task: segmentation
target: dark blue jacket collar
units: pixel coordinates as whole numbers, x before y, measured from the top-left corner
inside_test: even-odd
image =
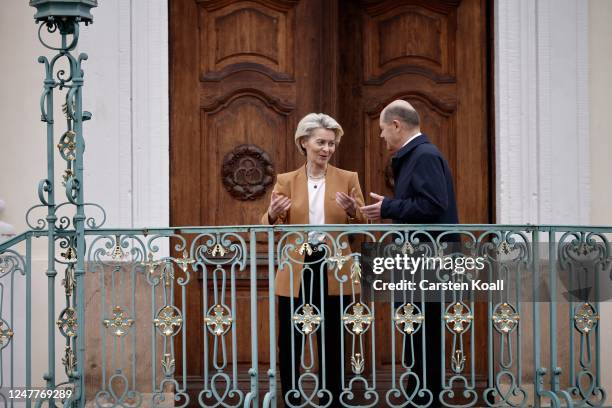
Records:
[[[430,143],[428,137],[424,133],[420,133],[422,134],[415,138],[406,145],[396,152],[393,157],[394,160],[398,160],[402,158],[402,157],[406,155],[419,145],[426,143]]]

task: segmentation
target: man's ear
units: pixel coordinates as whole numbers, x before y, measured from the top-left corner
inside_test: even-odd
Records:
[[[397,131],[401,130],[401,124],[399,120],[396,119],[392,121],[393,127],[395,131]]]

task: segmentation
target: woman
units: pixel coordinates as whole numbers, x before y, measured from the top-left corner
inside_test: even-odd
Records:
[[[300,404],[299,378],[303,349],[313,343],[306,338],[316,332],[319,360],[321,368],[322,344],[325,343],[325,392],[319,401],[320,405],[332,407],[339,406],[338,399],[341,391],[340,368],[340,331],[342,327],[340,305],[340,283],[335,276],[335,264],[324,263],[324,250],[320,245],[335,248],[330,238],[338,235],[309,232],[307,238],[312,251],[291,252],[291,259],[280,259],[275,284],[278,297],[279,335],[278,342],[280,375],[284,402],[291,406]],[[341,139],[343,131],[337,121],[324,113],[310,113],[299,122],[295,135],[295,143],[300,152],[306,156],[306,163],[294,171],[278,175],[267,212],[262,216],[261,223],[266,224],[284,223],[289,224],[327,224],[362,223],[365,219],[358,209],[364,202],[357,174],[334,167],[329,162]],[[316,324],[310,328],[293,318],[308,313],[319,314],[324,308],[325,340],[322,339],[320,325]],[[359,292],[359,286],[349,279],[351,262],[346,262],[337,275],[347,277],[342,289],[344,296]],[[286,357],[291,355],[291,331],[293,326],[294,332],[294,361]],[[319,370],[319,391],[322,387],[322,370]],[[324,298],[322,303],[320,297],[321,283],[323,287]],[[345,308],[350,302],[350,296],[343,300]],[[309,367],[313,361],[304,361],[304,365]],[[303,262],[295,261],[303,256]],[[294,279],[291,285],[291,273]]]

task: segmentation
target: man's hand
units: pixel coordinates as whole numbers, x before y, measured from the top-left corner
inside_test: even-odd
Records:
[[[378,201],[376,203],[366,206],[360,207],[360,211],[370,220],[379,220],[381,217],[381,209],[382,203],[385,197],[372,192],[371,191],[370,196]]]
[[[336,203],[351,217],[355,219],[357,206],[355,196],[355,188],[351,188],[350,196],[343,192],[336,192]]]
[[[291,206],[291,200],[287,197],[283,195],[277,193],[273,191],[271,196],[271,200],[270,205],[268,209],[268,216],[270,224],[272,224],[275,222],[279,215],[287,211]]]

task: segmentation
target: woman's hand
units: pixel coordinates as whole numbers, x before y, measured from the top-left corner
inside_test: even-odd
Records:
[[[271,196],[271,200],[270,205],[268,209],[268,218],[271,225],[278,219],[279,215],[287,211],[291,206],[291,199],[283,195],[277,194],[274,190]]]
[[[339,206],[352,218],[356,218],[356,213],[357,205],[355,197],[355,188],[351,188],[350,196],[343,192],[336,192],[336,201]]]

